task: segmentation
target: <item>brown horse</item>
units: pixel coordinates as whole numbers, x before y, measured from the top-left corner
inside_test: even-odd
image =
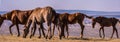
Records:
[[[65,25],[68,25],[67,24],[66,20],[67,22],[67,18],[69,14],[67,13],[59,14],[61,13],[56,13],[56,16],[54,20],[53,21],[54,26],[53,24],[53,30],[52,34],[54,35],[55,25],[57,27],[59,35],[60,37],[60,33],[62,32],[60,32],[64,27],[67,28],[69,27]],[[66,29],[67,34],[67,38],[69,34],[68,32],[68,29]],[[63,36],[65,37],[64,33]],[[62,25],[63,23],[64,25]],[[59,27],[60,27],[60,28],[59,29]],[[64,32],[64,31],[63,30],[63,32]]]
[[[81,33],[81,39],[83,36],[83,32],[84,28],[83,21],[85,17],[90,18],[91,20],[92,16],[88,16],[82,13],[76,13],[72,14],[66,13],[62,13],[64,14],[60,14],[55,18],[59,19],[57,20],[59,25],[61,29],[60,28],[61,31],[59,36],[61,40],[62,37],[65,37],[64,33],[64,29],[66,29],[67,35],[67,39],[69,35],[68,27],[68,24],[72,24],[79,23],[79,25],[80,25],[82,30]]]
[[[93,19],[92,27],[94,28],[96,23],[99,23],[101,27],[100,26],[99,32],[99,36],[102,37],[101,34],[101,28],[103,32],[103,39],[105,36],[104,31],[104,27],[107,27],[112,26],[113,28],[113,32],[111,36],[111,38],[112,38],[115,31],[116,31],[117,38],[119,38],[117,28],[115,27],[118,21],[119,23],[120,21],[119,20],[113,17],[114,18],[108,18],[101,16],[94,18]]]
[[[67,26],[67,28],[65,29],[68,29],[68,24],[73,24],[78,23],[81,27],[81,36],[79,37],[83,38],[83,36],[84,26],[83,21],[85,18],[86,17],[90,19],[93,17],[91,16],[87,16],[86,14],[82,13],[81,13],[77,12],[79,13],[69,14],[67,20],[67,25],[66,24],[62,24]],[[62,35],[62,34],[65,32],[61,32],[61,37]]]
[[[18,36],[20,36],[20,34],[18,24],[25,24],[26,23],[28,18],[32,12],[32,10],[23,11],[19,10],[14,10],[12,11],[2,15],[0,18],[3,18],[0,20],[4,21],[2,20],[8,20],[12,21],[12,25],[9,26],[9,30],[11,35],[13,35],[11,29],[14,25],[16,25],[18,33]],[[2,25],[2,22],[1,23]]]
[[[40,27],[45,21],[46,22],[48,27],[48,31],[46,37],[47,39],[48,37],[48,33],[50,36],[49,38],[52,38],[51,29],[51,25],[52,21],[55,17],[56,12],[55,11],[52,7],[48,6],[40,9],[39,8],[34,11],[33,11],[28,20],[27,24],[25,26],[23,37],[23,38],[27,38],[25,37],[27,36],[29,32],[29,28],[32,22],[33,26],[33,28],[35,24],[38,23],[39,23]],[[42,28],[44,27],[41,27],[41,29]],[[40,29],[39,32],[40,34]],[[43,30],[44,29],[42,29],[42,30]]]
[[[35,8],[32,14],[28,19],[28,23],[24,26],[29,29],[32,22],[31,34],[30,37],[31,39],[34,35],[36,30],[36,24],[40,25],[40,28],[38,28],[39,32],[39,36],[40,34],[39,38],[41,38],[41,28],[42,30],[43,35],[45,38],[44,28],[42,23],[38,22],[36,22],[36,18],[34,20],[32,15],[37,12],[40,12],[42,8],[38,7],[36,8]],[[31,21],[35,21],[34,23]],[[25,35],[24,33],[23,37]],[[27,26],[28,24],[28,28]]]

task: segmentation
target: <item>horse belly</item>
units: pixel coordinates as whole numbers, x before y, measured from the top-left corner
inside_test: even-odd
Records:
[[[40,16],[38,17],[36,17],[37,22],[41,22],[40,23],[44,22],[43,18]]]
[[[112,23],[110,22],[104,22],[103,25],[104,26],[108,27],[112,25]]]

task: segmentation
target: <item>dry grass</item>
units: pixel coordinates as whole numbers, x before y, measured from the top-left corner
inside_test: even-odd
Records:
[[[99,31],[100,25],[99,27],[98,23],[94,29],[90,26],[92,25],[86,25],[84,31],[84,37],[86,37],[82,39],[79,37],[81,30],[81,29],[79,25],[71,25],[69,26],[70,30],[69,28],[70,37],[69,38],[60,40],[57,35],[56,37],[55,37],[50,40],[49,39],[41,38],[42,39],[37,38],[38,36],[37,37],[38,34],[38,32],[37,30],[37,34],[36,32],[37,35],[35,35],[36,36],[31,39],[30,40],[29,36],[26,38],[18,37],[15,35],[17,35],[16,27],[15,26],[12,28],[13,34],[16,36],[11,36],[9,33],[9,31],[8,27],[9,29],[8,25],[4,26],[1,27],[0,32],[0,42],[119,42],[120,40],[120,39],[115,39],[116,38],[116,34],[115,33],[113,37],[114,39],[108,39],[111,37],[112,31],[112,27],[105,27],[105,34],[106,38],[105,36],[106,39],[103,39],[99,38]],[[116,26],[118,30],[119,34],[118,32],[120,38],[120,27],[119,29],[120,25],[118,23],[117,26]],[[21,36],[23,32],[21,31],[23,31],[23,27],[20,27]],[[56,36],[57,34],[57,29],[55,32]]]
[[[84,38],[82,39],[77,37],[73,37],[73,36],[66,39],[63,39],[61,40],[57,37],[52,38],[51,40],[43,38],[40,39],[36,37],[34,37],[30,39],[29,37],[25,38],[13,36],[1,36],[0,34],[0,42],[119,42],[120,40],[120,39],[107,39],[93,38]]]

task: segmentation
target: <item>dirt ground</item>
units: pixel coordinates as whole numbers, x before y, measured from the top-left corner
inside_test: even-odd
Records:
[[[119,38],[116,38],[116,31],[114,34],[113,39],[110,39],[113,29],[112,31],[112,27],[105,27],[105,39],[100,38],[99,35],[99,29],[100,27],[98,23],[93,30],[92,26],[91,28],[91,24],[85,24],[84,34],[84,38],[82,39],[79,37],[81,32],[81,29],[79,25],[77,24],[69,25],[69,33],[70,37],[69,38],[60,40],[58,37],[57,28],[55,31],[55,38],[54,36],[51,40],[43,38],[39,39],[38,36],[39,34],[37,29],[35,36],[36,37],[34,37],[30,39],[29,36],[26,38],[22,38],[23,30],[23,28],[24,30],[23,25],[21,25],[19,26],[21,35],[20,37],[15,36],[17,35],[16,27],[14,27],[16,26],[12,27],[12,31],[14,35],[12,37],[9,32],[9,27],[11,23],[9,22],[11,21],[7,21],[6,23],[6,20],[0,29],[0,42],[119,42],[120,40]],[[120,38],[120,26],[119,22],[116,26],[118,31],[119,36]],[[46,25],[43,26],[46,28]]]
[[[30,39],[29,37],[27,38],[25,38],[13,36],[8,35],[4,36],[1,35],[0,38],[0,42],[119,42],[120,40],[120,39],[111,39],[105,38],[107,39],[95,38],[84,38],[82,39],[78,37],[72,36],[68,37],[70,38],[65,39],[65,38],[61,40],[57,37],[54,37],[51,39],[50,40],[48,39],[43,38],[43,37],[39,39],[40,38],[34,37]]]

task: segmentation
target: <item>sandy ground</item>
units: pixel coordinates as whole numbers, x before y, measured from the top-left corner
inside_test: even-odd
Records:
[[[119,42],[120,40],[120,39],[111,39],[105,38],[107,39],[95,38],[84,38],[82,39],[78,37],[73,36],[66,39],[61,39],[63,40],[58,39],[58,37],[55,37],[49,40],[49,39],[42,38],[40,39],[36,37],[31,38],[33,39],[27,38],[25,38],[13,36],[2,36],[1,34],[0,38],[0,42]]]
[[[9,28],[8,27],[10,26],[11,22],[9,21],[5,21],[1,28],[0,29],[0,42],[119,42],[120,40],[119,38],[117,40],[116,35],[116,33],[114,33],[114,35],[113,39],[110,39],[110,37],[112,33],[112,27],[105,27],[105,39],[100,38],[99,36],[99,32],[98,32],[100,27],[98,23],[93,30],[92,26],[91,28],[91,24],[85,24],[84,34],[84,38],[82,40],[80,37],[81,28],[80,27],[78,24],[69,25],[69,29],[70,37],[69,38],[60,40],[58,37],[57,32],[57,28],[55,31],[55,38],[54,36],[51,40],[43,38],[39,39],[38,36],[38,29],[35,36],[36,37],[34,37],[30,39],[29,36],[29,34],[27,38],[22,38],[23,28],[24,30],[23,25],[20,25],[20,29],[21,35],[20,37],[15,36],[17,35],[17,33],[15,25],[12,29],[12,33],[13,31],[14,36],[11,36],[9,32]],[[119,37],[120,37],[120,26],[119,22],[116,26],[118,30]],[[46,25],[43,26],[46,28]]]

